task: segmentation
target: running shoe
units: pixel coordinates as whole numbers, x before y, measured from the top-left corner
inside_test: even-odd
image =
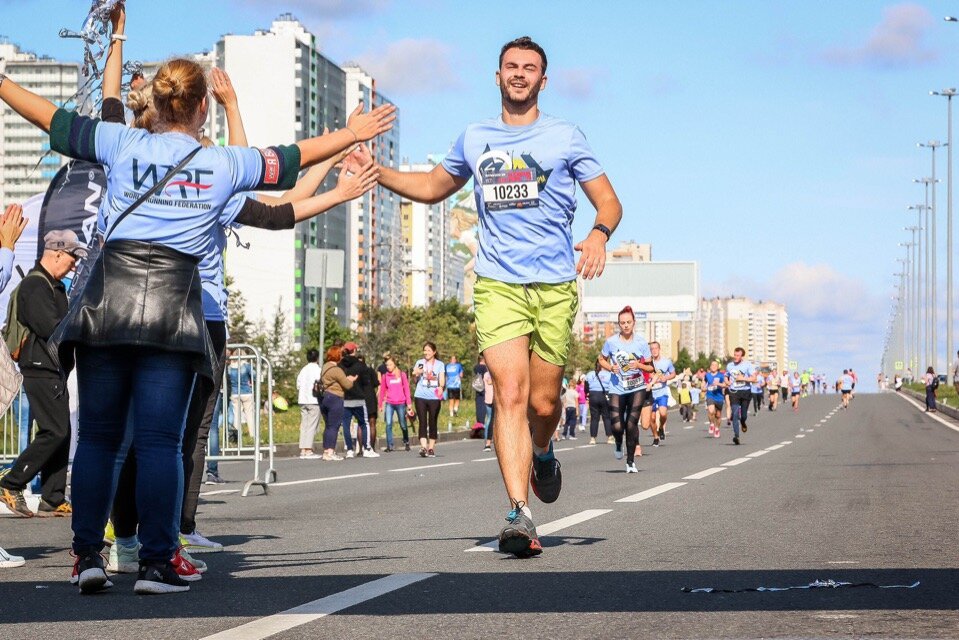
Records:
[[[748,430],[748,428],[746,424],[743,424],[741,428],[742,433],[746,433]]]
[[[138,544],[132,547],[128,547],[118,544],[113,544],[110,548],[106,569],[112,573],[137,573],[139,569],[139,551],[142,545]]]
[[[69,501],[65,500],[59,505],[55,507],[51,505],[45,500],[41,499],[38,509],[35,515],[39,517],[71,517],[73,513],[72,505]]]
[[[220,485],[228,483],[216,474],[214,473],[208,472],[204,484],[209,485]]]
[[[423,448],[421,447],[419,454],[421,458],[426,458],[428,454],[426,448]]]
[[[1,547],[0,548],[0,568],[14,568],[23,566],[25,564],[25,560],[23,557],[10,554]]]
[[[664,427],[660,427],[658,431],[658,435],[660,440],[665,439],[666,435],[665,432]]]
[[[351,449],[347,451],[346,450],[345,457],[347,459],[351,459],[355,457],[354,451]]]
[[[35,515],[30,509],[26,502],[23,491],[10,489],[3,487],[0,490],[0,501],[12,512],[14,516],[19,517],[29,518]]]
[[[301,452],[299,456],[300,459],[319,459],[322,457],[313,451],[307,453]]]
[[[514,501],[513,508],[506,517],[507,524],[501,531],[498,538],[500,552],[512,554],[519,558],[527,558],[542,554],[542,548],[533,522],[522,510],[526,503]]]
[[[409,452],[411,450],[410,445],[407,441],[404,445],[404,448],[406,452]]]
[[[623,458],[623,443],[621,442],[618,443],[614,442],[614,455],[615,459],[620,460]]]
[[[542,455],[533,454],[532,470],[530,481],[534,494],[544,503],[551,503],[557,500],[561,491],[562,483],[561,465],[553,454],[552,442],[547,453]]]
[[[90,552],[85,554],[76,556],[73,572],[70,580],[71,584],[78,585],[81,594],[90,594],[98,592],[113,586],[107,575],[102,556],[97,552]]]
[[[141,563],[138,574],[138,578],[133,591],[139,595],[150,595],[183,592],[189,591],[190,587],[189,583],[178,575],[171,562],[151,562],[147,563]]]
[[[181,557],[193,565],[200,574],[204,574],[208,570],[208,565],[204,561],[194,558],[183,546],[179,550]]]
[[[340,456],[334,452],[330,453],[329,452],[325,452],[322,457],[322,461],[341,461],[345,459],[341,456]]]
[[[659,447],[660,445],[660,439],[658,438],[654,438],[653,445],[655,447]]]
[[[376,458],[380,457],[380,454],[376,452],[373,448],[365,448],[362,453],[363,457],[370,458]]]
[[[191,553],[218,552],[223,550],[223,544],[208,539],[196,530],[191,534],[185,534],[181,533],[179,537],[179,544],[187,549]]]
[[[634,463],[628,463],[626,466],[625,472],[628,474],[633,473],[637,473],[639,472],[634,461]]]
[[[721,433],[719,429],[716,429],[713,435],[714,438],[719,438],[721,437]]]
[[[591,445],[596,445],[597,443],[595,438],[590,438],[589,443]]]
[[[485,445],[483,451],[486,452],[491,452],[492,450],[492,448],[491,447],[487,445],[486,447]]]
[[[435,458],[435,453],[434,449],[430,448],[427,452],[427,457],[431,458]]]
[[[615,438],[612,436],[608,436],[606,443],[611,445],[614,444],[615,444]]]
[[[185,581],[192,582],[201,580],[202,576],[195,566],[181,554],[181,549],[178,549],[171,560],[171,563],[178,576]]]
[[[733,441],[734,444],[736,445],[740,445],[740,441],[739,437],[734,436]]]

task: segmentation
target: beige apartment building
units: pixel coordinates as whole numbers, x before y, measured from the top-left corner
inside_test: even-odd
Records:
[[[756,363],[766,363],[780,369],[788,366],[788,315],[784,305],[771,301],[756,301],[743,297],[732,296],[701,299],[695,319],[685,325],[681,343],[694,356],[699,353],[715,353],[721,356],[731,355],[734,349],[741,346],[746,350],[748,359]]]

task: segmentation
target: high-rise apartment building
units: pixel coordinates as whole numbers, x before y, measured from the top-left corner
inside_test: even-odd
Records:
[[[0,204],[22,202],[31,196],[45,192],[55,174],[69,159],[56,153],[50,153],[49,136],[19,116],[4,103],[0,103]],[[0,71],[25,88],[49,100],[59,106],[73,108],[77,105],[73,100],[80,84],[80,68],[76,62],[62,62],[22,50],[8,41],[0,39]]]
[[[747,358],[756,363],[763,362],[772,364],[782,370],[788,363],[788,315],[784,305],[770,301],[753,301],[746,297],[732,297],[702,298],[691,330],[683,332],[682,345],[693,355],[714,353],[720,356],[730,356],[736,347],[742,347],[746,350]]]
[[[354,275],[346,292],[350,307],[351,319],[359,318],[359,307],[364,303],[376,306],[395,307],[403,304],[403,268],[399,216],[399,197],[378,185],[365,196],[348,204],[349,215],[348,237],[355,250],[350,255],[346,269]],[[361,102],[367,110],[391,103],[387,98],[377,91],[375,79],[358,65],[349,63],[344,65],[345,81],[345,102],[349,113]],[[369,143],[372,155],[380,166],[397,168],[399,164],[399,123],[397,119],[392,129]]]
[[[431,205],[400,199],[400,216],[404,256],[404,287],[403,304],[409,306],[425,306],[433,302],[451,298],[463,302],[464,257],[452,252],[450,230],[451,226],[450,211],[450,202],[446,200]],[[414,172],[428,172],[434,168],[434,164],[402,164],[399,171]]]
[[[214,64],[229,73],[237,94],[248,141],[251,146],[293,143],[302,139],[322,134],[324,127],[334,130],[346,126],[346,74],[340,67],[321,54],[316,37],[289,13],[276,19],[269,30],[259,30],[250,35],[226,35],[217,43],[213,52]],[[270,231],[249,228],[240,230],[237,241],[229,244],[226,254],[226,271],[246,300],[248,318],[269,323],[279,309],[291,324],[295,342],[299,343],[307,324],[320,310],[320,289],[305,286],[305,249],[310,248],[340,249],[345,252],[347,265],[358,249],[349,236],[350,213],[347,205],[341,205],[311,220],[298,223],[294,230]],[[355,272],[347,268],[344,272],[344,288],[327,290],[327,301],[343,324],[350,321],[352,311],[347,293],[353,285]],[[210,136],[221,142],[227,139],[226,119],[222,109],[218,109]],[[335,175],[329,175],[320,189],[326,190],[335,187]]]

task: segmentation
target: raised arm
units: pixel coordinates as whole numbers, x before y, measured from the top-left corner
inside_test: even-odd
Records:
[[[603,174],[593,179],[579,184],[596,210],[594,225],[602,225],[606,227],[613,233],[622,219],[622,206],[607,176]],[[585,239],[574,247],[576,251],[583,252],[577,265],[577,273],[581,273],[585,280],[600,276],[604,270],[606,258],[606,244],[609,238],[601,231],[594,228]]]
[[[295,222],[307,220],[336,206],[362,196],[376,185],[379,168],[375,165],[371,164],[358,174],[348,174],[345,170],[341,170],[336,187],[329,191],[293,203]]]
[[[21,87],[0,72],[0,99],[22,117],[45,132],[49,133],[53,118],[58,109],[53,103]]]
[[[453,176],[442,165],[438,165],[429,172],[402,172],[386,167],[380,167],[379,183],[391,191],[409,200],[431,204],[439,202],[451,196],[464,186],[469,179]],[[353,171],[373,161],[370,151],[365,145],[361,145],[347,159],[347,169]]]
[[[120,101],[121,97],[122,68],[123,64],[122,46],[125,39],[125,8],[122,2],[116,6],[111,14],[112,31],[111,42],[108,52],[103,74],[102,87],[103,99],[114,98]]]
[[[328,159],[310,168],[297,182],[295,186],[278,197],[262,195],[258,195],[258,199],[264,203],[276,205],[297,202],[314,196],[331,169],[343,159],[354,147],[349,147],[335,157]],[[328,129],[324,129],[324,136],[329,133]]]
[[[236,146],[248,146],[247,138],[238,105],[238,101],[235,90],[227,73],[219,68],[213,67],[211,74],[211,90],[215,100],[224,108],[226,114],[228,130],[228,144]]]
[[[309,167],[330,158],[360,142],[366,142],[391,129],[396,118],[396,107],[388,104],[376,108],[367,113],[363,112],[362,102],[349,117],[347,127],[329,134],[303,140],[296,143],[300,153],[300,167]]]

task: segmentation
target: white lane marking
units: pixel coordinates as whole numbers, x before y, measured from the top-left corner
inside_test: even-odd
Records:
[[[786,445],[784,444],[778,444],[766,448],[766,451],[774,451],[784,447]]]
[[[260,640],[308,623],[435,576],[437,573],[410,573],[390,575],[329,596],[312,601],[277,614],[255,620],[246,624],[205,637],[201,640]]]
[[[583,511],[537,527],[537,533],[541,536],[550,535],[561,530],[608,513],[613,509],[593,509]],[[498,548],[498,540],[494,540],[487,543],[468,548],[463,552],[480,552],[491,551]]]
[[[811,428],[806,430],[806,433],[811,433],[815,431],[816,430]]]
[[[574,449],[574,447],[563,447],[565,448],[554,449],[554,453],[562,452],[566,451],[570,451]]]
[[[724,467],[714,467],[685,477],[684,476],[683,480],[698,480],[720,472],[727,469]]]
[[[480,462],[495,461],[499,459],[495,457],[491,457],[487,458],[483,458],[470,460],[473,462]]]
[[[784,441],[779,444],[786,446],[785,445],[793,444],[792,443],[792,441]]]
[[[202,497],[208,496],[219,495],[227,494],[238,493],[241,491],[238,488],[233,490],[217,490],[206,492],[202,492],[198,495]]]
[[[766,450],[760,450],[746,455],[747,458],[757,458],[770,452]]]
[[[354,474],[339,476],[302,480],[281,482],[277,483],[271,483],[269,487],[289,486],[314,483],[363,477],[379,475],[379,472],[368,472],[366,473]]]
[[[653,488],[615,501],[618,502],[625,502],[629,503],[642,501],[653,497],[685,485],[685,482],[670,482]]]
[[[858,564],[859,562],[860,561],[843,560],[841,561],[827,561],[827,564]]]
[[[821,420],[820,419],[820,424],[823,424],[827,422],[827,420],[825,419]]]
[[[598,446],[597,444],[587,444],[585,445],[580,445],[576,447],[577,449],[592,448]]]
[[[803,434],[799,434],[794,437],[796,438],[803,438],[806,436]]]
[[[461,465],[465,462],[449,462],[451,463],[446,463],[427,465],[389,470],[389,472],[398,472],[419,470],[436,468]]]
[[[926,416],[935,420],[947,427],[955,431],[959,432],[959,428],[951,424],[934,413],[927,413]],[[903,395],[897,394],[897,396],[905,400],[921,411],[923,411],[924,407],[911,399]]]
[[[691,425],[693,426],[685,426],[684,429],[687,430],[694,429],[695,427],[695,425]]]
[[[722,466],[727,467],[737,466],[738,465],[750,461],[750,458],[745,457],[741,457],[728,462],[723,464]]]

